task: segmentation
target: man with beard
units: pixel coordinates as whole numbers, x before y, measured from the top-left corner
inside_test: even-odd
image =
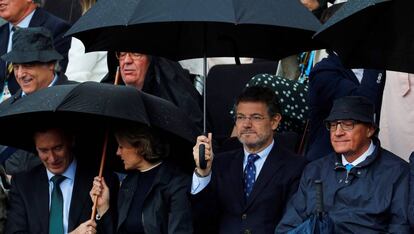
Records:
[[[212,136],[199,136],[193,152],[197,167],[194,172],[191,193],[193,194],[195,222],[196,228],[206,225],[212,229],[207,229],[203,227],[203,231],[214,233],[273,233],[274,229],[281,218],[287,202],[291,195],[296,192],[300,176],[305,163],[304,159],[294,155],[280,144],[278,138],[274,138],[274,132],[277,128],[281,120],[280,108],[277,97],[270,89],[262,87],[247,87],[236,101],[235,110],[235,127],[239,141],[243,144],[243,148],[216,155],[212,153]],[[207,163],[206,169],[200,169],[198,160],[199,148],[201,144],[205,144],[205,156]]]

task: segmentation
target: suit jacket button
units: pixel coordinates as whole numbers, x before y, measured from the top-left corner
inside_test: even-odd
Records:
[[[251,234],[251,231],[248,229],[247,228],[244,232],[244,234]]]
[[[244,220],[247,218],[247,214],[243,214],[241,218]]]

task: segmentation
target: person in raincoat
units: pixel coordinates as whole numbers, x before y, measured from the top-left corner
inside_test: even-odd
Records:
[[[321,180],[323,184],[324,197],[323,202],[326,211],[334,223],[335,233],[410,233],[409,228],[407,209],[408,199],[409,168],[408,163],[392,153],[382,148],[378,139],[373,136],[377,129],[374,118],[374,105],[367,98],[359,96],[348,96],[336,100],[330,113],[325,122],[330,135],[331,143],[335,151],[327,157],[314,161],[307,165],[301,179],[299,189],[289,202],[286,212],[276,229],[276,233],[285,233],[298,226],[314,213],[316,192],[314,186],[314,180]]]

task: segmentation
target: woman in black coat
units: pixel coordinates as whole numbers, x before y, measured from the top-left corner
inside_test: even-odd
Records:
[[[104,180],[96,177],[94,181],[94,185],[91,191],[91,196],[98,195],[98,201],[97,208],[99,229],[104,233],[140,233],[152,234],[175,233],[192,233],[192,222],[188,191],[190,183],[190,177],[185,175],[172,164],[165,160],[163,160],[168,153],[168,144],[164,143],[158,135],[153,131],[146,127],[135,128],[127,127],[116,130],[115,134],[118,144],[117,154],[123,160],[124,166],[128,173],[121,186],[118,197],[118,206],[116,211],[109,206],[109,190]]]

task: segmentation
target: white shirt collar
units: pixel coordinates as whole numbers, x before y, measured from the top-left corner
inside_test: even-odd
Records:
[[[49,87],[53,86],[56,82],[58,78],[57,73],[56,75],[55,73],[54,78],[50,84],[47,86]],[[22,89],[21,97],[23,97],[27,95]]]
[[[71,180],[74,181],[77,166],[77,162],[75,158],[74,157],[71,163],[64,173],[61,174],[66,177],[66,178]],[[46,169],[48,178],[49,182],[50,180],[55,174]]]
[[[347,161],[344,155],[342,155],[342,163],[343,165],[352,164],[354,167],[362,162],[369,156],[373,153],[375,149],[375,145],[373,144],[372,139],[369,148],[359,157],[351,163]]]
[[[266,159],[270,152],[273,147],[274,143],[274,140],[272,140],[271,144],[261,151],[257,153],[256,154],[262,159]],[[246,164],[248,157],[248,155],[252,154],[245,149],[244,150],[244,156],[245,154],[244,160]]]
[[[28,15],[20,22],[16,25],[17,27],[21,28],[25,28],[29,27],[30,22],[34,14],[35,10],[33,11]],[[11,31],[13,26],[15,26],[10,23],[9,24],[9,30]]]

